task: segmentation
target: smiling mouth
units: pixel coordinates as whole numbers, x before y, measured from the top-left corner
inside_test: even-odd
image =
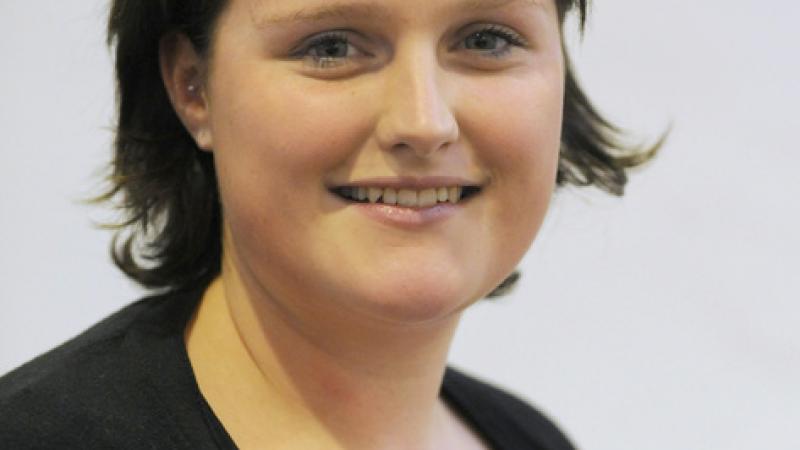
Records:
[[[451,204],[458,204],[478,194],[482,189],[477,186],[458,186],[417,189],[399,189],[391,188],[355,186],[344,186],[331,189],[332,193],[344,200],[353,203],[392,205],[411,208],[425,208],[444,203]]]

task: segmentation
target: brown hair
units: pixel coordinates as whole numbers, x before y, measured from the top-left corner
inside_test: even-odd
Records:
[[[117,82],[117,125],[109,189],[96,201],[113,201],[123,211],[125,219],[117,225],[111,248],[112,260],[125,274],[146,288],[172,290],[183,289],[206,284],[220,272],[221,256],[221,210],[212,154],[199,149],[178,118],[169,100],[159,70],[159,42],[166,34],[178,32],[187,36],[199,54],[208,55],[216,21],[227,4],[226,0],[113,0],[108,27],[108,44],[115,48],[115,63]],[[557,185],[595,186],[614,195],[622,196],[627,180],[626,170],[653,157],[660,144],[645,149],[627,148],[620,144],[620,131],[601,116],[579,86],[565,50],[567,64],[565,85],[564,114]],[[581,31],[585,23],[588,0],[556,0],[561,25],[572,10],[578,14]],[[516,271],[491,293],[490,297],[502,295],[518,280],[520,274]]]

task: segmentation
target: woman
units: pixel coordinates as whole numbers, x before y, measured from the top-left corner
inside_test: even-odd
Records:
[[[653,152],[624,152],[614,143],[613,128],[595,113],[573,78],[562,46],[561,31],[567,12],[575,7],[583,20],[586,3],[561,0],[475,0],[350,2],[323,0],[163,0],[159,2],[113,1],[108,39],[116,46],[119,122],[111,190],[102,199],[120,199],[128,217],[114,243],[114,262],[134,280],[161,293],[132,304],[71,341],[5,376],[0,383],[0,442],[3,448],[193,448],[389,449],[572,448],[567,438],[539,412],[507,393],[446,367],[447,352],[461,312],[480,298],[501,293],[515,282],[514,268],[534,239],[556,184],[594,185],[620,195],[626,180],[624,170],[646,160]]]

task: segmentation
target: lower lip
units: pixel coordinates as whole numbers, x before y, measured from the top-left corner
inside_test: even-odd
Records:
[[[461,205],[449,203],[439,203],[430,207],[420,208],[413,208],[377,203],[353,203],[352,206],[361,213],[371,218],[387,225],[402,227],[411,229],[433,224],[443,221],[457,213],[462,207]]]

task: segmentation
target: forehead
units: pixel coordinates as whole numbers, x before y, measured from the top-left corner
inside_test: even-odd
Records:
[[[263,27],[320,22],[333,19],[367,19],[379,22],[393,20],[408,21],[409,15],[416,16],[434,16],[451,17],[454,13],[486,12],[506,9],[515,10],[524,9],[555,10],[554,0],[386,0],[380,1],[360,0],[246,0],[251,16],[256,26]]]

